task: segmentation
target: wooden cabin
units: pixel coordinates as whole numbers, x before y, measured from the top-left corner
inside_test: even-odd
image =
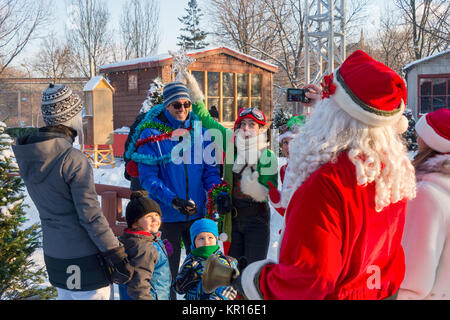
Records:
[[[273,76],[278,70],[277,66],[255,58],[226,47],[207,49],[188,52],[187,55],[196,60],[189,67],[189,71],[194,75],[205,95],[205,103],[208,109],[215,105],[219,112],[220,120],[224,125],[231,126],[237,117],[238,108],[251,106],[261,108],[269,121],[273,118]],[[129,127],[134,121],[139,112],[146,97],[151,82],[159,76],[164,84],[173,81],[175,76],[171,73],[173,59],[168,53],[154,56],[134,59],[102,66],[99,72],[110,81],[115,90],[113,98],[114,110],[114,128]]]
[[[443,108],[450,108],[450,48],[439,53],[411,62],[403,68],[407,82],[407,89],[408,93],[407,102],[407,107],[411,109],[416,119],[427,113]]]

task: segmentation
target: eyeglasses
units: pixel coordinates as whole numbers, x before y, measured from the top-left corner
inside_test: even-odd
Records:
[[[251,114],[259,121],[264,121],[264,116],[262,112],[259,109],[252,107],[248,108],[243,109],[238,116],[241,117],[245,116],[249,114]]]
[[[191,106],[191,102],[187,101],[183,103],[177,102],[171,103],[171,104],[174,108],[175,109],[181,109],[181,108],[183,105],[185,109],[189,109]]]

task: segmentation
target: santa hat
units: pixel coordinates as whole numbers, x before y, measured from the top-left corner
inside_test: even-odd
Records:
[[[450,109],[439,109],[435,111],[422,116],[416,124],[415,128],[417,133],[424,141],[430,148],[441,153],[450,153]]]
[[[257,108],[241,108],[238,113],[238,117],[234,125],[234,130],[239,127],[241,121],[246,118],[251,119],[258,123],[259,125],[264,126],[266,123],[266,117],[264,113],[260,110]]]
[[[399,120],[403,113],[407,96],[407,91],[404,82],[400,76],[391,69],[380,62],[375,60],[363,51],[357,50],[348,57],[339,68],[335,70],[333,74],[324,77],[323,90],[322,98],[330,98],[334,100],[336,104],[354,118],[370,126],[385,126],[394,124]]]

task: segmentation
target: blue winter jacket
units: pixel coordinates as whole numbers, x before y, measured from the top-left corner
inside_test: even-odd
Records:
[[[172,278],[170,268],[167,251],[163,242],[159,236],[157,241],[153,243],[158,252],[159,258],[155,266],[152,278],[150,282],[151,284],[151,293],[154,300],[170,300],[170,291]]]
[[[165,108],[158,117],[153,118],[153,122],[164,124],[174,129],[193,127],[188,138],[177,138],[171,140],[167,139],[155,142],[146,143],[138,148],[138,153],[149,158],[162,160],[155,164],[138,163],[139,177],[141,185],[149,192],[149,197],[155,200],[162,209],[162,222],[177,222],[186,221],[186,216],[172,207],[172,200],[177,196],[187,200],[191,199],[196,203],[198,210],[196,214],[189,217],[189,221],[202,218],[206,215],[206,207],[207,193],[213,186],[221,183],[218,168],[216,164],[214,146],[209,135],[191,111],[185,123],[180,121],[171,116]],[[144,139],[153,135],[160,135],[162,131],[152,128],[146,128],[141,132],[140,139]]]
[[[221,293],[228,287],[226,286],[219,287],[211,293],[204,292],[202,284],[202,278],[207,259],[203,257],[195,256],[192,252],[187,255],[177,275],[172,284],[175,291],[179,294],[184,296],[185,300],[229,300]],[[224,264],[232,267],[237,270],[238,261],[234,258],[225,256],[219,248],[214,254],[218,256],[219,260]],[[195,272],[197,276],[187,287],[180,288],[179,284],[185,282],[186,277],[189,277],[190,272]]]

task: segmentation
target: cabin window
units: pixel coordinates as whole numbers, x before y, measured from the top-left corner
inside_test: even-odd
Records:
[[[262,74],[237,73],[233,72],[191,71],[205,96],[205,104],[208,110],[215,106],[219,112],[221,122],[234,122],[236,118],[238,109],[251,106],[261,108],[262,104]]]
[[[139,89],[138,88],[138,81],[137,74],[129,74],[128,77],[128,91],[135,90]]]
[[[254,107],[261,108],[261,82],[262,77],[261,74],[251,74],[251,106]]]
[[[424,114],[443,108],[448,108],[450,101],[450,77],[433,77],[419,76],[419,88],[418,92],[419,98],[419,114]]]
[[[225,73],[225,71],[222,75],[222,84],[223,88],[222,93],[222,121],[229,122],[233,122],[235,118],[235,73]]]
[[[192,74],[197,81],[198,84],[201,91],[204,92],[204,87],[205,75],[204,71],[192,71]]]

